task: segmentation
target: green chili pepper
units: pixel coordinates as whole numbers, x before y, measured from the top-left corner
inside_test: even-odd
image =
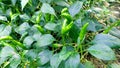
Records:
[[[42,14],[43,13],[41,13],[37,16],[36,21],[37,24],[40,23],[41,18]]]
[[[6,40],[10,40],[14,39],[10,36],[2,36],[1,38],[0,36],[0,41]]]
[[[89,24],[90,23],[86,23],[81,29],[79,36],[80,42],[81,43],[82,43],[84,39],[86,34],[86,30]]]
[[[65,9],[62,9],[61,13],[66,13],[68,10],[68,8],[63,8]]]
[[[50,19],[50,15],[49,14],[45,14],[45,19],[47,23]]]
[[[84,40],[86,34],[86,30],[89,24],[90,23],[86,23],[81,29],[77,42],[77,46],[78,44],[77,48],[78,52],[80,48],[80,52],[82,56],[83,54],[83,49],[82,44]]]
[[[44,33],[44,29],[39,25],[38,24],[34,25],[41,33]]]
[[[13,43],[19,46],[24,49],[27,49],[23,44],[18,41],[14,40],[12,40]]]
[[[70,14],[66,13],[62,13],[61,16],[62,16],[68,20],[68,22],[72,21],[72,18]]]
[[[15,40],[10,36],[2,36],[4,37],[0,37],[0,41],[10,40],[11,41],[17,45],[24,49],[26,49],[26,47],[21,43]]]
[[[64,46],[60,44],[55,43],[57,44],[53,44],[53,47],[58,48]]]
[[[62,32],[61,30],[62,35],[66,34],[71,28],[73,24],[73,21],[69,22],[71,23],[67,25],[67,19],[65,19],[62,26]]]
[[[50,20],[52,22],[54,22],[55,18],[54,15],[51,15]]]
[[[14,45],[7,43],[3,41],[1,41],[1,44],[5,46],[11,46],[15,49],[16,49]]]

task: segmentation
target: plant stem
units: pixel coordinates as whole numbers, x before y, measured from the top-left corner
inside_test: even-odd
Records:
[[[63,34],[62,36],[62,41],[64,47],[65,45],[65,39]]]

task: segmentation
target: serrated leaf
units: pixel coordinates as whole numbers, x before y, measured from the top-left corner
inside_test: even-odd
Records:
[[[25,6],[26,6],[29,1],[30,0],[21,0],[21,4],[22,10],[23,10]]]
[[[93,44],[104,44],[112,48],[120,48],[120,42],[119,44],[120,40],[119,38],[118,40],[118,38],[108,34],[98,34],[97,36],[96,34],[94,41],[93,39]]]
[[[97,44],[95,45],[94,45],[89,48],[88,47],[88,52],[97,58],[108,61],[109,60],[115,60],[116,59],[115,54],[111,48],[103,44]]]
[[[80,57],[79,53],[74,53],[66,60],[65,64],[65,68],[78,68],[79,66],[80,61]]]
[[[54,39],[55,40],[53,36],[49,34],[44,34],[44,36],[43,34],[37,42],[37,47],[41,47],[51,45],[49,44],[53,43]]]
[[[69,7],[69,12],[73,18],[76,14],[78,14],[81,8],[82,8],[83,2],[77,1]]]
[[[43,13],[47,13],[57,16],[55,14],[55,10],[48,4],[47,3],[43,3],[42,8],[41,6],[41,10]]]

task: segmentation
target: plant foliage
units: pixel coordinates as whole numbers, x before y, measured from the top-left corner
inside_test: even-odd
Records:
[[[108,20],[107,23],[105,22],[101,23],[100,20],[104,19],[106,14],[106,17],[110,12],[104,5],[105,0],[51,0],[0,0],[0,68],[87,68],[89,67],[94,68],[94,65],[90,65],[93,63],[86,61],[88,59],[84,57],[87,52],[98,59],[103,60],[107,62],[111,61],[116,60],[116,56],[113,49],[119,49],[120,47],[120,30],[115,27],[120,26],[120,22],[116,17],[113,21],[113,19]],[[98,11],[96,7],[99,7],[103,9],[103,10]],[[113,67],[118,64],[114,64],[107,66],[109,67]],[[103,25],[105,23],[106,23],[107,26]],[[89,35],[89,34],[93,34],[94,35]],[[102,5],[104,6],[99,6]]]

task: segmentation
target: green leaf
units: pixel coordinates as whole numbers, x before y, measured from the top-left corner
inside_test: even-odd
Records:
[[[70,48],[63,47],[61,52],[57,54],[55,54],[51,57],[50,62],[50,64],[52,68],[59,68],[59,66],[61,63],[61,62],[66,60],[72,53],[72,51],[70,50],[66,50]]]
[[[33,38],[35,41],[39,40],[40,36],[41,38],[41,33],[34,33]]]
[[[5,21],[7,21],[7,17],[3,16],[0,15],[0,20]]]
[[[50,62],[50,64],[52,68],[58,68],[58,67],[62,60],[59,59],[59,54],[55,54],[51,57]]]
[[[27,14],[23,14],[21,15],[20,16],[21,20],[26,21],[30,20],[30,18]]]
[[[2,24],[0,26],[0,32],[2,32],[4,30],[5,26],[6,25]]]
[[[85,18],[81,20],[82,25],[86,24],[87,21],[89,23],[89,27],[88,25],[87,29],[89,31],[95,32],[98,31],[103,27],[97,20],[88,18],[89,17],[85,17]]]
[[[27,46],[25,47],[30,48],[33,42],[34,42],[34,38],[33,40],[32,36],[28,36],[24,39],[23,43]]]
[[[49,44],[53,43],[54,39],[55,40],[53,36],[49,34],[45,34],[41,36],[37,42],[37,47],[41,47],[51,45]]]
[[[12,22],[16,22],[19,18],[19,13],[15,13],[17,14],[9,15],[11,16],[11,20]]]
[[[10,68],[18,68],[19,63],[20,65],[21,59],[19,55],[19,54],[16,54],[13,56],[12,57],[10,60]]]
[[[69,12],[73,18],[76,14],[78,14],[81,8],[82,8],[83,2],[77,1],[69,7]]]
[[[82,19],[78,19],[74,22],[73,26],[70,30],[69,34],[73,41],[74,40],[76,42],[78,38],[80,31],[80,27],[82,27],[81,20]]]
[[[66,52],[68,53],[60,54],[55,54],[51,57],[50,62],[52,68],[58,68],[60,64],[63,60],[65,61],[71,54],[71,52]]]
[[[12,3],[15,7],[15,5],[17,1],[18,0],[11,0]]]
[[[7,25],[0,25],[0,37],[5,36],[6,36],[10,35],[12,28],[10,25],[6,26]]]
[[[79,67],[77,68],[85,68],[85,66],[83,64],[79,63]]]
[[[65,60],[72,54],[72,50],[71,47],[63,47],[60,53],[59,52],[59,57],[61,60]],[[69,51],[69,49],[70,49],[70,50]]]
[[[57,25],[54,23],[47,23],[45,26],[46,29],[53,31],[55,30]]]
[[[29,1],[30,0],[21,0],[21,4],[22,10],[23,10],[25,6],[26,6]]]
[[[69,7],[69,4],[64,1],[60,0],[54,0],[54,1],[57,5]]]
[[[51,3],[53,1],[51,0],[40,0],[40,2],[45,3]]]
[[[120,42],[119,44],[120,40],[119,38],[118,40],[118,38],[108,34],[98,34],[97,36],[96,34],[94,41],[93,39],[93,44],[104,44],[112,48],[120,48]]]
[[[25,58],[30,61],[34,61],[36,58],[38,54],[36,49],[32,49],[30,50],[26,50],[25,53]]]
[[[26,22],[23,23],[18,27],[15,29],[17,33],[21,34],[21,35],[25,33],[26,31],[27,33],[27,31],[30,27],[30,25]]]
[[[120,30],[116,29],[118,28],[112,28],[114,29],[110,30],[109,34],[110,32],[111,35],[116,37],[120,39]]]
[[[66,60],[65,64],[65,68],[78,68],[79,66],[80,61],[80,57],[79,53],[74,53]]]
[[[39,58],[38,63],[39,65],[43,65],[50,61],[50,59],[52,56],[52,52],[48,50],[45,50],[41,52],[38,54],[38,60]]]
[[[4,46],[6,47],[3,47],[0,53],[0,65],[4,63],[8,58],[9,57],[13,56],[15,53],[13,48],[9,46]]]
[[[89,48],[88,47],[88,52],[97,58],[104,60],[107,60],[105,61],[110,60],[115,60],[116,59],[115,54],[111,48],[103,44],[97,44],[95,45],[94,45]]]
[[[92,62],[88,61],[86,62],[85,62],[84,66],[85,64],[85,68],[95,68],[95,67]]]
[[[55,11],[49,4],[45,3],[44,2],[41,8],[41,11],[44,13],[48,13],[56,16]]]

